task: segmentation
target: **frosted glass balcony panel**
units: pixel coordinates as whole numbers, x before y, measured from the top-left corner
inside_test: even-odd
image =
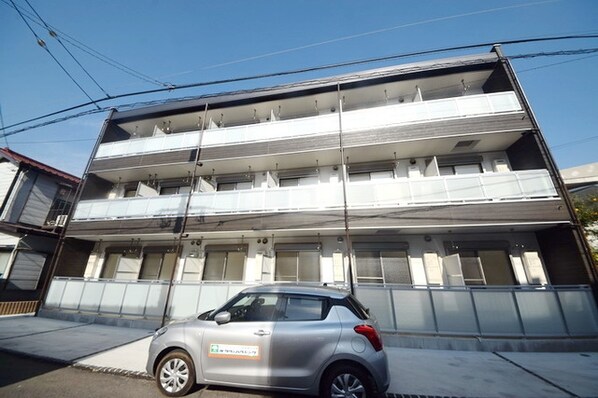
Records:
[[[125,156],[147,153],[154,153],[196,147],[199,145],[200,131],[195,132],[179,133],[155,137],[139,138],[135,138],[128,140],[102,144],[99,147],[95,159],[101,158]]]
[[[457,104],[460,114],[465,115],[488,114],[492,113],[492,108],[489,101],[487,96],[465,96],[457,99]]]
[[[99,310],[99,306],[101,298],[106,284],[94,282],[86,282],[86,283],[81,299],[79,309],[82,311],[87,311],[94,312]]]
[[[518,176],[524,195],[528,197],[532,197],[547,196],[545,197],[557,196],[556,190],[549,175],[548,171],[544,170],[539,170],[535,171],[528,171],[519,173]]]
[[[394,303],[395,313],[397,324],[397,329],[406,332],[423,332],[432,333],[436,332],[434,318],[434,313],[431,301],[430,291],[426,290],[408,289],[401,290],[397,289],[392,291]]]
[[[455,177],[446,178],[446,184],[449,194],[451,200],[470,200],[485,199],[485,197],[480,178],[470,176],[464,177]]]
[[[470,292],[466,291],[432,291],[433,302],[438,324],[439,330],[451,333],[459,333],[476,334],[478,330],[476,322],[476,316]]]
[[[556,293],[552,291],[523,291],[515,293],[526,335],[561,335],[565,334],[565,328],[557,300]]]
[[[521,110],[521,107],[514,92],[502,92],[500,93],[496,93],[488,94],[487,96],[495,113],[501,112],[516,111]]]
[[[494,334],[517,335],[523,332],[521,328],[513,295],[511,291],[496,292],[492,291],[472,291],[473,296],[482,334]]]
[[[440,100],[425,102],[422,103],[427,107],[428,115],[428,119],[440,119],[454,117],[460,115],[459,111],[457,107],[457,102],[452,99],[447,100]]]
[[[443,179],[430,178],[428,179],[415,179],[410,182],[412,201],[415,203],[442,202],[448,201],[448,196]]]
[[[494,174],[488,173],[490,174],[485,174],[481,177],[487,197],[492,199],[513,198],[522,197],[523,194],[519,185],[516,173],[498,173]]]

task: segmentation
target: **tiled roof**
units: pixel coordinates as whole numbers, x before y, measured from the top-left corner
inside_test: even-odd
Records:
[[[31,167],[50,174],[57,176],[61,178],[77,184],[80,182],[80,178],[74,176],[52,167],[34,160],[30,158],[6,148],[0,148],[0,156],[8,158],[16,162],[25,164]]]

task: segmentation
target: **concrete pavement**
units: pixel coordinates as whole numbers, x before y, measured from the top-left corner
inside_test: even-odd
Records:
[[[535,353],[525,352],[483,352],[411,349],[392,347],[385,347],[389,360],[391,372],[391,384],[387,394],[391,397],[411,395],[430,396],[474,397],[598,397],[598,352]],[[0,349],[108,372],[145,377],[144,369],[152,333],[148,330],[112,327],[103,325],[78,323],[28,316],[0,317]]]

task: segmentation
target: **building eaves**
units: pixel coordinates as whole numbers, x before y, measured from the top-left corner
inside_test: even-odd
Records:
[[[38,170],[58,177],[76,184],[80,183],[80,179],[77,177],[42,163],[6,148],[0,148],[0,157],[3,157],[20,164],[24,164],[30,167]]]
[[[340,84],[340,89],[349,89],[357,86],[382,83],[386,81],[418,75],[452,73],[459,71],[472,70],[482,67],[487,68],[497,62],[499,58],[495,52],[481,54],[456,57],[405,64],[369,70],[271,87],[235,91],[174,100],[162,104],[114,113],[111,120],[117,123],[123,123],[153,117],[160,117],[203,110],[207,103],[211,107],[220,107],[258,102],[274,99],[279,99],[324,92],[335,91]]]

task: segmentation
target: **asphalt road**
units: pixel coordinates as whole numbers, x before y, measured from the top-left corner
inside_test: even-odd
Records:
[[[160,394],[152,380],[138,379],[122,376],[94,372],[12,354],[0,351],[0,398],[6,398],[58,398],[83,397],[87,398],[106,397],[112,398],[125,396],[129,398],[165,398]],[[199,386],[187,397],[218,398],[299,398],[300,396],[283,395],[224,388]]]

